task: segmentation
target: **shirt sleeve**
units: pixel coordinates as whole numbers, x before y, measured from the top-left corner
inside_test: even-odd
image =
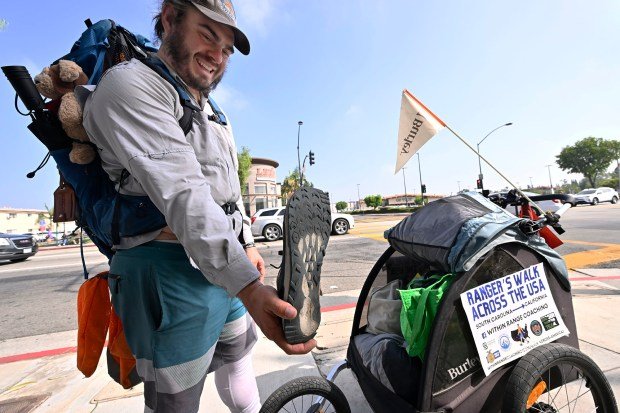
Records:
[[[252,265],[238,241],[230,221],[222,209],[213,199],[210,186],[203,175],[193,147],[188,143],[175,115],[176,92],[172,86],[162,81],[155,72],[152,76],[136,76],[131,69],[121,64],[108,71],[89,98],[84,111],[84,126],[101,151],[109,151],[118,161],[140,184],[151,200],[164,215],[167,223],[203,274],[209,281],[226,289],[230,295],[235,295],[259,276],[257,269]]]

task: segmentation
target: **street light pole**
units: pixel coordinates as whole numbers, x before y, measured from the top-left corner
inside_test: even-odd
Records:
[[[480,188],[482,191],[484,187],[483,182],[483,176],[481,168],[481,164],[480,149],[479,150],[480,145],[483,141],[487,139],[487,137],[497,130],[503,127],[512,125],[512,121],[507,123],[499,126],[490,131],[482,140],[477,143],[477,148],[479,164],[479,172]]]
[[[550,184],[550,188],[552,194],[554,192],[553,187],[551,175],[550,168],[553,165],[546,165],[546,166],[548,169],[549,178]]]
[[[302,184],[303,182],[303,181],[305,170],[305,163],[307,158],[308,160],[308,155],[306,155],[302,163],[302,170],[300,172],[300,178]],[[302,186],[300,183],[300,187]]]
[[[299,187],[303,186],[302,185],[302,174],[301,170],[300,149],[300,129],[302,124],[303,126],[303,121],[298,121],[298,134],[297,145],[298,163],[299,183]]]
[[[422,201],[422,205],[424,205],[424,194],[421,171],[421,168],[420,155],[418,151],[416,154],[418,157],[419,174],[420,182],[421,195]]]
[[[533,187],[532,177],[529,177],[530,183],[530,188],[534,188]]]
[[[358,182],[357,186],[358,198],[358,209],[362,210],[361,209],[361,204],[360,191],[359,189],[360,185]]]
[[[403,167],[402,169],[403,175],[403,179],[404,187],[405,197],[406,207],[408,207],[407,189],[406,187],[405,170],[407,168]]]
[[[457,181],[458,189],[459,194],[461,191],[460,182],[462,181]]]

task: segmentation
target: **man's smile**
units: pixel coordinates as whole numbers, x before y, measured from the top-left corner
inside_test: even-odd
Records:
[[[199,66],[210,74],[213,74],[216,70],[216,68],[215,68],[210,65],[205,61],[197,57],[196,56],[196,61]]]

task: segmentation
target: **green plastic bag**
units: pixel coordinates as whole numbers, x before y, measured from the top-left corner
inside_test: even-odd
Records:
[[[449,273],[442,276],[436,275],[423,279],[416,278],[411,281],[405,290],[399,290],[403,304],[400,315],[401,330],[406,341],[408,354],[412,357],[418,357],[423,361],[432,325],[444,292],[448,289],[452,281],[453,275]]]

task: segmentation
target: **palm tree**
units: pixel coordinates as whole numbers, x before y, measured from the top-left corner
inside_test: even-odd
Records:
[[[281,193],[282,203],[285,205],[296,189],[297,190],[299,187],[299,169],[295,168],[293,172],[289,173],[289,175],[284,178],[281,185]],[[303,180],[303,186],[308,187],[313,187],[313,184],[304,177]]]

